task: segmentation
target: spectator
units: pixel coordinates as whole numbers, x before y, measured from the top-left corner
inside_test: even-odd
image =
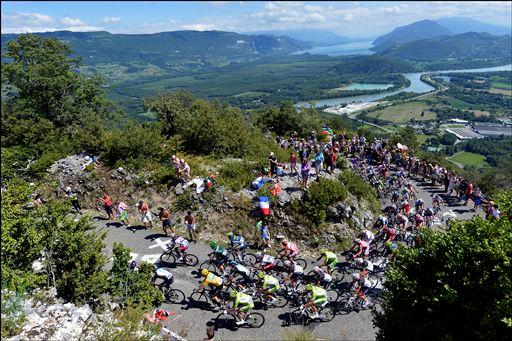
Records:
[[[99,199],[100,203],[101,201],[107,214],[107,219],[110,220],[114,220],[113,208],[113,204],[109,195],[105,193],[103,199]]]
[[[119,215],[121,223],[123,223],[124,226],[129,226],[128,213],[128,205],[125,203],[121,201],[119,202],[118,202],[116,206],[118,215]]]
[[[186,163],[184,159],[181,159],[179,165],[179,172],[182,176],[184,175],[185,180],[188,181],[189,181],[191,177],[190,172],[190,166]]]
[[[167,237],[168,235],[167,228],[170,228],[173,235],[177,234],[176,233],[175,227],[173,225],[171,217],[170,212],[162,207],[160,207],[159,210],[159,218],[162,222],[162,227],[164,232]]]
[[[73,207],[77,213],[82,214],[80,205],[78,201],[78,196],[76,191],[74,190],[69,186],[65,189],[66,196],[70,198],[71,199],[71,203]]]
[[[297,162],[297,158],[295,154],[296,153],[291,152],[290,155],[290,173],[297,174],[297,170],[296,168]]]
[[[269,159],[270,167],[270,173],[271,177],[274,177],[276,175],[277,165],[277,159],[273,152],[271,152],[268,159]]]
[[[303,159],[301,165],[301,187],[304,189],[306,189],[310,171],[311,169],[310,161],[306,159]]]
[[[195,243],[197,242],[196,229],[196,222],[195,218],[192,214],[192,211],[188,211],[187,214],[184,219],[185,223],[186,224],[190,239],[192,241]]]
[[[144,224],[145,228],[148,229],[148,224],[151,228],[153,227],[152,222],[153,219],[151,213],[149,209],[149,205],[145,202],[141,200],[140,199],[138,206],[139,213],[141,214],[141,220]]]

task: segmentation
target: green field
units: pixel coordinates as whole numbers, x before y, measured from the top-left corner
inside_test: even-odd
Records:
[[[451,106],[457,109],[467,110],[468,109],[474,109],[479,106],[478,105],[472,104],[456,98],[451,97],[447,97],[446,100],[450,106]]]
[[[499,82],[496,82],[492,83],[492,86],[496,88],[510,90],[508,89],[512,89],[512,84],[505,83]]]
[[[485,158],[485,156],[478,154],[467,152],[463,152],[461,153],[456,155],[448,158],[447,159],[461,164],[465,166],[467,165],[472,166],[478,167],[478,168],[482,167],[486,165]]]
[[[436,118],[436,114],[433,112],[428,110],[429,106],[422,102],[416,101],[412,101],[414,102],[409,102],[387,107],[381,110],[374,111],[369,113],[368,116],[395,123],[403,123],[408,122],[412,117],[416,120],[431,120]]]

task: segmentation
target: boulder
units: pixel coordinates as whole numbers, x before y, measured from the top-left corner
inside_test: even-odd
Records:
[[[63,305],[64,310],[67,312],[69,312],[76,308],[74,304],[72,303],[67,303]]]

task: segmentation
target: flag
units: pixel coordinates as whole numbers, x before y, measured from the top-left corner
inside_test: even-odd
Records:
[[[270,215],[270,205],[269,198],[265,196],[260,196],[259,199],[259,205],[263,215]]]
[[[333,135],[333,133],[332,129],[326,126],[322,128],[321,134],[324,135]]]

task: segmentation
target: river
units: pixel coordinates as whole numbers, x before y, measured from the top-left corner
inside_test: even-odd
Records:
[[[389,92],[384,92],[376,94],[355,96],[329,99],[313,100],[317,108],[325,105],[330,106],[335,106],[344,103],[357,102],[366,103],[379,100],[388,96],[397,94],[405,91],[409,92],[424,93],[434,90],[434,87],[420,80],[421,75],[428,73],[438,74],[439,73],[452,73],[475,72],[509,71],[512,71],[512,64],[502,66],[485,68],[458,70],[449,70],[429,72],[411,73],[404,73],[403,76],[409,80],[411,84],[407,87],[402,89]],[[309,103],[306,101],[296,103],[296,106],[300,106],[309,107]]]

